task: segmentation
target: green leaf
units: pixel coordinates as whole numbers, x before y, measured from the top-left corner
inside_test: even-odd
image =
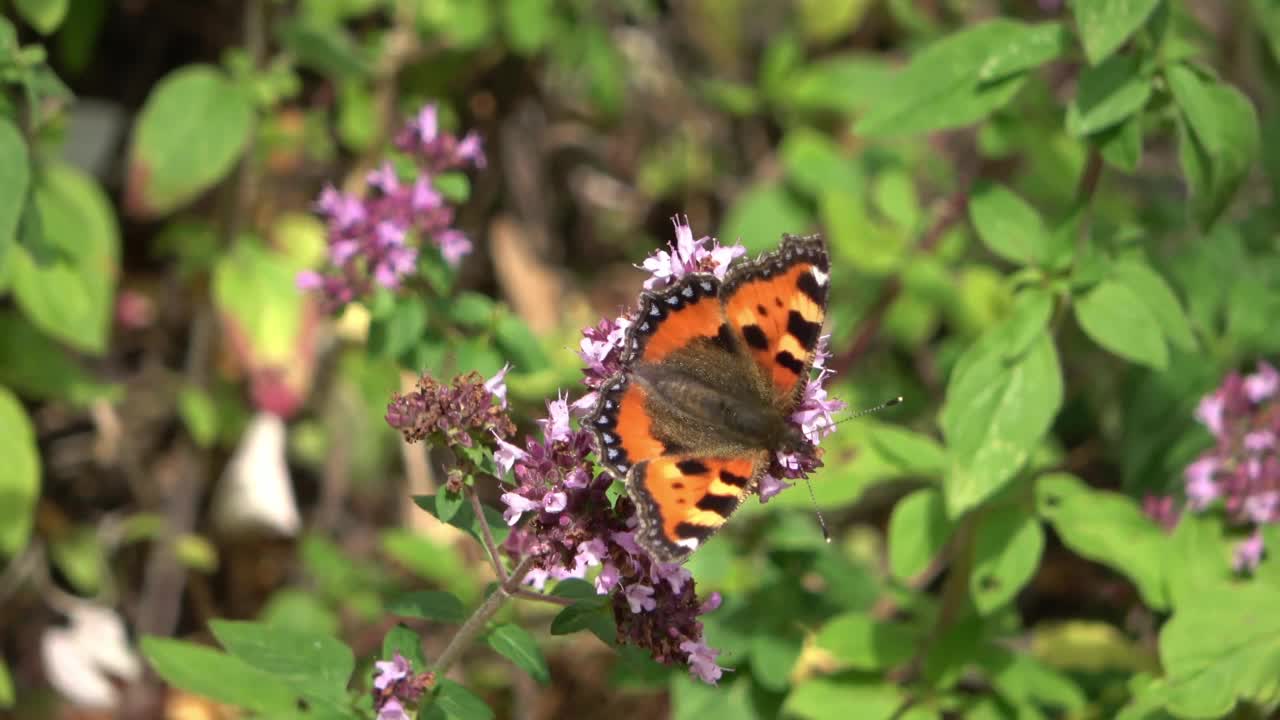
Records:
[[[885,459],[897,465],[899,470],[905,474],[938,475],[945,471],[947,464],[945,449],[932,437],[892,425],[876,425],[871,428],[868,440]]]
[[[441,680],[435,694],[435,705],[441,708],[450,717],[459,720],[491,720],[495,715],[484,701],[460,684],[446,678]]]
[[[893,578],[907,584],[923,572],[943,549],[953,529],[953,525],[947,515],[943,494],[934,488],[925,488],[916,491],[898,501],[890,517],[888,532],[889,568]]]
[[[15,706],[16,697],[13,682],[7,664],[0,657],[0,709],[9,709]]]
[[[913,626],[878,620],[863,612],[850,612],[835,617],[828,621],[818,633],[815,639],[816,644],[827,651],[843,665],[864,670],[880,670],[894,667],[910,659],[923,639],[920,631]]]
[[[145,102],[134,130],[128,165],[126,205],[132,214],[146,219],[166,214],[184,205],[221,180],[232,170],[247,145],[252,127],[253,109],[244,92],[230,81],[221,70],[207,65],[190,65],[174,71],[158,82]]]
[[[1176,608],[1172,617],[1161,629],[1159,642],[1161,663],[1166,672],[1164,692],[1169,710],[1180,717],[1226,717],[1239,700],[1273,705],[1280,696],[1280,614],[1275,613],[1277,592],[1275,587],[1253,582],[1229,587],[1219,587],[1192,595]]]
[[[607,597],[603,597],[599,600],[593,599],[581,600],[559,612],[551,622],[550,631],[552,635],[565,635],[584,630],[589,630],[607,645],[613,645],[616,640],[616,625],[612,609],[607,602]]]
[[[282,46],[290,52],[299,67],[311,69],[326,77],[341,81],[361,81],[372,75],[373,65],[350,32],[340,23],[322,23],[300,17],[287,18],[275,26],[276,34]]]
[[[39,400],[58,399],[83,406],[99,399],[119,400],[122,388],[96,383],[70,354],[36,329],[17,312],[2,312],[0,316],[0,336],[6,340],[0,344],[0,385],[8,386],[23,396]]]
[[[785,95],[785,106],[801,111],[816,112],[832,112],[848,114],[864,111],[874,106],[876,98],[882,97],[892,86],[894,74],[888,64],[878,57],[868,55],[842,54],[805,64],[793,72],[785,86],[778,90]]]
[[[479,542],[484,543],[482,531],[473,511],[469,504],[462,504],[453,516],[445,522],[451,525],[467,531]],[[493,508],[482,504],[485,515],[495,542],[501,544],[506,538],[510,531],[500,512]],[[437,495],[418,495],[413,497],[415,504],[438,518]]]
[[[516,53],[528,56],[542,49],[554,35],[559,24],[554,0],[507,0],[502,3],[503,17],[503,28],[508,44]]]
[[[451,593],[439,591],[415,591],[398,595],[387,603],[386,609],[391,614],[450,623],[461,623],[466,617],[465,610],[460,600]]]
[[[1143,147],[1143,126],[1140,114],[1134,114],[1121,123],[1095,135],[1094,139],[1105,161],[1115,167],[1129,174],[1136,172],[1141,160]]]
[[[218,417],[217,408],[211,396],[205,391],[195,386],[182,388],[178,398],[178,411],[189,433],[198,446],[206,448],[211,447],[218,437]]]
[[[532,635],[518,625],[510,624],[503,624],[495,627],[488,633],[486,639],[489,646],[523,670],[540,683],[547,684],[550,679],[549,669],[541,651]]]
[[[43,35],[48,36],[57,30],[67,16],[70,0],[15,0],[15,7],[19,15],[33,28]]]
[[[339,691],[344,690],[354,668],[354,657],[350,648],[333,637],[263,623],[243,621],[215,620],[210,622],[210,629],[219,642],[233,655],[253,667],[289,681],[310,685],[318,681],[320,685]]]
[[[1104,280],[1075,302],[1073,308],[1077,321],[1088,336],[1104,348],[1121,357],[1161,370],[1168,366],[1168,351],[1160,323],[1148,306],[1129,286],[1113,280]]]
[[[763,687],[776,692],[788,689],[790,675],[801,653],[802,647],[802,639],[794,634],[786,635],[761,629],[750,636],[748,651],[752,675],[756,683]]]
[[[979,654],[980,663],[990,676],[992,684],[1000,695],[1012,703],[1023,706],[1038,704],[1074,712],[1082,712],[1088,703],[1087,697],[1070,677],[1042,663],[1033,657],[1025,654],[1012,652],[1002,647],[992,645],[982,648]]]
[[[37,258],[29,241],[10,249],[10,257],[13,262],[9,269],[16,301],[29,320],[42,331],[75,348],[93,354],[104,353],[109,332],[119,260],[119,233],[112,205],[94,179],[72,166],[60,164],[45,164],[34,188],[34,218],[43,232],[40,242],[52,250],[55,257]]]
[[[271,675],[253,667],[240,659],[208,647],[178,640],[146,635],[141,641],[141,650],[160,677],[173,686],[217,701],[235,705],[269,715],[292,712],[296,708],[294,694]]]
[[[907,68],[896,75],[878,101],[856,126],[856,132],[869,135],[919,133],[972,124],[1007,103],[1021,89],[1027,71],[1060,55],[1066,47],[1059,27],[1052,25],[1030,25],[1006,19],[994,19],[946,36],[915,55]]]
[[[1165,336],[1174,346],[1189,352],[1194,352],[1198,345],[1183,307],[1167,282],[1149,264],[1132,260],[1126,260],[1114,264],[1111,269],[1114,278],[1134,292],[1152,313]]]
[[[1227,588],[1232,584],[1231,559],[1232,549],[1224,538],[1221,520],[1215,514],[1185,512],[1172,533],[1164,559],[1164,569],[1171,606],[1178,608],[1192,601],[1199,594],[1217,588]]]
[[[1087,559],[1101,563],[1118,571],[1133,581],[1146,604],[1157,610],[1168,608],[1168,602],[1162,563],[1166,539],[1162,531],[1146,516],[1132,499],[1117,493],[1092,490],[1076,477],[1063,473],[1052,473],[1040,477],[1036,484],[1036,501],[1038,514],[1051,525],[1069,549]]]
[[[390,660],[398,653],[408,660],[416,672],[426,672],[429,665],[422,647],[422,640],[417,633],[403,625],[396,625],[389,630],[384,637],[382,644],[381,659]]]
[[[100,590],[105,572],[105,559],[106,551],[92,526],[82,525],[67,529],[52,541],[50,547],[50,557],[54,564],[76,589],[87,595],[92,595]]]
[[[875,4],[874,0],[799,0],[796,8],[799,14],[799,24],[806,38],[818,44],[829,42],[855,30],[865,15]]]
[[[448,306],[450,316],[454,322],[463,327],[475,329],[488,327],[493,324],[495,317],[495,302],[484,294],[468,291],[464,291],[451,299]]]
[[[951,473],[945,488],[948,512],[954,518],[996,493],[1020,470],[1051,425],[1063,400],[1062,374],[1053,340],[1047,333],[1040,333],[1024,354],[1016,359],[1006,358],[1010,325],[1006,323],[989,331],[986,343],[982,338],[960,359],[948,385],[947,396],[940,418],[951,461]]]
[[[837,144],[826,135],[807,128],[798,128],[788,133],[784,138],[779,153],[789,181],[800,190],[812,197],[819,197],[825,192],[836,189],[855,191],[862,187],[863,182],[861,174],[852,160],[845,155]]]
[[[1115,51],[1139,28],[1145,24],[1161,0],[1075,0],[1072,5],[1077,26],[1090,64],[1097,65]]]
[[[1009,261],[1024,265],[1041,265],[1047,258],[1051,242],[1049,234],[1038,212],[1016,194],[1001,185],[983,182],[975,188],[969,204],[970,218],[983,243],[995,254]]]
[[[0,115],[0,276],[3,276],[9,251],[15,241],[20,219],[26,205],[31,177],[30,161],[26,142],[19,130],[6,118]]]
[[[782,716],[807,720],[844,720],[851,717],[868,720],[890,720],[904,703],[901,691],[895,685],[879,682],[871,683],[849,679],[817,677],[798,684],[787,697],[783,704]],[[909,712],[898,720],[922,720],[919,716],[912,716]],[[856,715],[850,715],[851,710],[856,708]]]
[[[36,502],[40,493],[41,464],[39,451],[36,444],[34,429],[21,402],[4,387],[0,386],[0,457],[4,458],[5,470],[0,476],[0,555],[11,557],[25,547],[31,532]]]
[[[1066,127],[1069,133],[1078,137],[1093,134],[1117,125],[1137,113],[1145,106],[1153,91],[1153,86],[1150,78],[1142,74],[1140,58],[1134,55],[1117,55],[1096,67],[1087,69],[1081,74],[1076,95],[1069,106],[1066,117]]]
[[[1211,225],[1226,208],[1260,152],[1261,139],[1257,110],[1247,96],[1231,86],[1203,79],[1191,69],[1178,65],[1166,70],[1166,79],[1190,131],[1179,132],[1179,156],[1194,202],[1195,215],[1202,228]]]
[[[494,328],[494,341],[503,354],[520,373],[532,373],[549,367],[549,361],[537,336],[532,331],[524,320],[514,313],[501,310]]]
[[[808,213],[787,188],[780,183],[762,182],[747,188],[736,197],[729,209],[717,236],[726,244],[740,242],[753,253],[774,247],[783,233],[803,234],[812,222]]]
[[[988,615],[1010,601],[1035,574],[1044,546],[1044,535],[1038,518],[1018,506],[1004,505],[992,509],[981,517],[974,538],[974,567],[969,577],[969,590],[975,606],[981,614]]]

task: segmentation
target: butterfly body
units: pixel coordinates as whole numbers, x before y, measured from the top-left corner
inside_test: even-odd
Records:
[[[790,420],[806,383],[825,314],[828,262],[825,246],[819,236],[801,237],[786,235],[780,248],[753,261],[739,261],[730,267],[723,281],[711,274],[695,273],[683,276],[663,290],[642,294],[637,315],[624,340],[621,372],[601,386],[598,403],[584,423],[596,433],[604,466],[624,480],[640,519],[639,542],[662,562],[681,562],[718,529],[758,483],[777,453],[797,451],[807,441]]]

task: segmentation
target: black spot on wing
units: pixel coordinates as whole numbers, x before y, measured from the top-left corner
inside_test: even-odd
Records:
[[[686,447],[675,441],[667,440],[663,442],[663,455],[680,455],[687,454],[688,451]]]
[[[804,369],[804,363],[793,355],[791,352],[784,350],[776,354],[775,361],[780,365],[790,370],[798,375],[802,374]]]
[[[762,329],[759,325],[751,324],[743,326],[742,331],[742,335],[749,346],[756,349],[763,350],[768,348],[768,341],[767,337]],[[793,316],[798,314],[792,311]]]
[[[796,338],[807,351],[813,351],[816,346],[821,328],[821,324],[808,321],[798,312],[793,310],[788,315],[787,331]]]
[[[767,317],[768,314],[766,308],[762,304],[758,304],[756,308],[758,314],[762,316]]]
[[[818,283],[812,272],[802,272],[797,282],[797,286],[799,290],[815,303],[821,306],[825,304],[827,295],[827,287]]]
[[[710,470],[703,462],[693,459],[686,459],[676,463],[676,467],[683,473],[687,475],[698,475],[705,474]]]
[[[726,517],[735,510],[739,502],[737,498],[732,496],[707,494],[697,501],[696,507],[701,510],[711,511],[723,517]]]
[[[726,352],[734,353],[735,347],[735,343],[731,329],[726,323],[722,323],[719,328],[716,336],[711,341],[719,348]]]
[[[721,470],[719,474],[720,480],[726,484],[737,487],[744,488],[748,483],[749,478],[736,474],[726,470]]]
[[[704,540],[711,536],[717,528],[709,526],[701,525],[685,522],[680,522],[675,528],[675,532],[676,536],[682,539],[696,539],[700,541]]]

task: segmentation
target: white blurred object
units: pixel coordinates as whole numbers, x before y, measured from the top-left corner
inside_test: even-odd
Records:
[[[285,536],[294,536],[300,528],[300,520],[286,461],[286,429],[283,419],[271,413],[259,412],[250,422],[222,476],[213,507],[213,521],[218,531],[231,535],[263,531]]]
[[[136,680],[140,674],[140,661],[128,641],[123,623],[118,615],[111,609],[85,602],[78,603],[68,610],[70,626],[49,628],[41,638],[41,653],[45,675],[52,686],[72,703],[86,708],[113,709],[118,703],[119,693],[108,676],[114,676],[127,681]]]

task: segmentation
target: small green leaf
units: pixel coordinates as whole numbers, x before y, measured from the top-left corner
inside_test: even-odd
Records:
[[[1036,704],[1059,708],[1072,712],[1080,712],[1087,706],[1088,700],[1083,692],[1070,677],[1026,654],[1012,652],[1002,647],[991,645],[980,649],[980,664],[988,673],[997,692],[1011,703],[1024,706]]]
[[[200,388],[192,386],[184,388],[179,394],[178,401],[179,414],[196,444],[205,448],[211,447],[218,435],[218,418],[216,405],[210,395]]]
[[[974,538],[974,567],[969,577],[969,590],[975,606],[981,614],[988,615],[1007,604],[1033,576],[1039,563],[1044,544],[1044,535],[1038,518],[1018,506],[1006,505],[992,509],[982,516]]]
[[[584,630],[589,630],[607,645],[613,645],[616,640],[616,625],[612,610],[607,603],[594,600],[586,600],[577,602],[558,613],[551,623],[550,628],[551,635],[565,635]]]
[[[903,692],[893,684],[880,682],[859,681],[851,678],[827,677],[818,676],[800,683],[786,696],[780,716],[805,720],[844,720],[851,717],[889,720],[904,704]],[[898,720],[923,720],[918,716],[913,716],[909,711]],[[850,715],[852,709],[856,709],[856,715]]]
[[[106,571],[105,564],[106,552],[93,526],[83,525],[68,529],[50,543],[50,557],[55,565],[76,589],[87,595],[91,595],[99,591]]]
[[[998,184],[982,183],[975,188],[969,204],[970,218],[984,244],[995,254],[1009,261],[1024,265],[1041,264],[1047,257],[1051,243],[1049,235],[1040,216],[1034,208],[1008,189]]]
[[[512,312],[501,310],[494,328],[494,341],[504,356],[522,373],[530,373],[542,370],[549,366],[549,361],[537,336],[519,316]]]
[[[69,165],[45,163],[34,187],[34,205],[28,205],[28,214],[41,230],[39,242],[50,250],[50,258],[39,257],[28,239],[11,249],[9,270],[17,303],[29,320],[42,331],[75,348],[93,354],[105,352],[109,333],[119,261],[119,232],[113,207],[100,186],[92,177]]]
[[[15,241],[20,219],[27,202],[31,171],[27,145],[21,133],[7,118],[0,116],[0,276],[3,276],[9,251]]]
[[[1189,352],[1194,352],[1198,345],[1183,307],[1167,282],[1148,264],[1132,260],[1117,262],[1112,268],[1113,276],[1140,297],[1156,319],[1165,336],[1174,346]]]
[[[508,0],[502,4],[503,12],[503,29],[508,43],[516,53],[528,56],[540,50],[553,38],[559,24],[555,0]]]
[[[9,709],[15,706],[16,697],[13,682],[7,664],[0,657],[0,709]]]
[[[479,542],[483,543],[484,539],[480,526],[470,505],[464,503],[459,507],[454,515],[447,522],[451,525],[467,531]],[[487,505],[482,505],[485,515],[495,542],[501,544],[506,538],[510,531],[509,527],[503,518],[502,513]],[[437,495],[418,495],[413,497],[415,504],[438,518]]]
[[[835,617],[828,621],[817,634],[816,644],[831,653],[834,658],[844,665],[861,670],[879,670],[894,667],[910,659],[923,639],[919,630],[912,626],[899,623],[880,621],[863,612],[850,612]]]
[[[907,583],[923,572],[942,550],[953,529],[953,525],[947,515],[945,503],[941,492],[933,488],[924,488],[914,492],[898,501],[891,515],[888,529],[889,557],[890,572],[895,579]]]
[[[750,636],[748,652],[753,677],[760,686],[776,692],[786,690],[790,683],[789,679],[802,650],[802,639],[794,634],[786,635],[761,629]]]
[[[1143,127],[1141,115],[1135,114],[1119,124],[1094,136],[1104,160],[1111,165],[1131,175],[1136,171],[1142,158],[1143,142]]]
[[[1071,4],[1088,61],[1095,66],[1105,59],[1125,42],[1139,28],[1145,24],[1161,0],[1076,0]]]
[[[1167,540],[1162,531],[1146,516],[1132,499],[1117,493],[1092,490],[1076,477],[1063,473],[1052,473],[1040,477],[1036,484],[1036,502],[1039,515],[1052,525],[1064,544],[1075,553],[1121,572],[1134,582],[1147,605],[1158,610],[1168,607],[1167,591],[1162,567],[1164,550]]]
[[[468,291],[464,291],[451,299],[448,305],[450,317],[460,326],[473,329],[484,328],[492,325],[495,318],[495,302],[484,294]]]
[[[374,318],[370,325],[368,339],[368,346],[370,351],[381,357],[396,358],[400,357],[416,345],[423,337],[426,331],[428,310],[422,297],[404,296],[395,299],[388,313]]]
[[[944,448],[932,437],[893,425],[876,425],[870,430],[869,441],[885,459],[897,465],[900,471],[904,473],[924,475],[940,475],[946,468],[947,460]]]
[[[1048,333],[1039,333],[1022,356],[1012,360],[1006,356],[1013,326],[1007,322],[988,331],[958,362],[948,385],[947,396],[940,418],[951,460],[951,473],[945,488],[948,512],[954,518],[996,493],[1019,471],[1049,428],[1063,400],[1062,374],[1055,345]]]
[[[888,64],[879,58],[870,55],[842,54],[802,65],[793,72],[786,86],[779,90],[785,94],[785,103],[788,108],[811,112],[836,112],[850,114],[863,111],[874,106],[875,99],[883,96],[890,88],[895,76]]]
[[[317,681],[335,689],[344,689],[354,669],[354,657],[350,648],[333,637],[263,623],[243,621],[215,620],[210,623],[210,629],[219,642],[234,656],[260,670],[290,681],[308,683]]]
[[[549,669],[541,651],[532,635],[518,625],[510,624],[503,624],[495,627],[489,632],[486,639],[490,647],[519,667],[540,683],[546,684],[550,679]]]
[[[1147,305],[1130,287],[1113,280],[1105,280],[1076,301],[1073,307],[1077,321],[1086,334],[1104,348],[1124,358],[1147,365],[1162,371],[1168,364],[1168,351],[1160,323]]]
[[[294,694],[271,675],[255,668],[242,660],[209,647],[183,641],[153,636],[144,636],[141,642],[141,651],[159,675],[171,685],[214,700],[235,705],[269,715],[281,714],[294,711],[296,707]]]
[[[231,82],[221,70],[207,65],[190,65],[174,71],[158,82],[144,104],[135,127],[128,165],[126,204],[130,212],[140,217],[151,218],[166,214],[187,203],[225,177],[232,169],[247,145],[252,125],[253,110],[245,93]]]
[[[803,234],[809,227],[812,221],[805,209],[786,187],[778,183],[764,182],[747,188],[735,198],[718,233],[718,237],[725,243],[741,242],[752,253],[774,247],[783,233]]]
[[[456,515],[458,511],[463,505],[465,501],[462,492],[456,492],[446,489],[442,489],[436,496],[435,510],[438,519],[447,523],[451,521]]]
[[[63,22],[69,10],[70,0],[15,0],[15,7],[18,13],[24,20],[41,34],[47,36],[53,34]]]
[[[779,152],[789,181],[802,191],[812,197],[819,197],[825,192],[837,189],[856,191],[863,186],[862,176],[854,162],[842,152],[838,145],[824,134],[805,128],[798,128],[788,133],[783,141]]]
[[[384,637],[382,644],[381,659],[390,660],[398,653],[410,662],[414,670],[419,673],[424,672],[428,669],[428,662],[422,647],[422,640],[417,633],[403,625],[396,625],[389,630]]]
[[[25,547],[31,532],[35,505],[40,493],[41,463],[33,427],[22,404],[5,387],[0,387],[0,457],[4,458],[5,470],[0,476],[0,555],[12,556]]]
[[[1078,137],[1092,134],[1113,127],[1137,113],[1145,106],[1153,91],[1152,80],[1141,73],[1141,58],[1133,55],[1116,55],[1097,67],[1086,69],[1081,75],[1076,95],[1069,106],[1066,118],[1067,131]]]
[[[487,706],[483,700],[458,683],[447,679],[441,679],[435,694],[435,705],[445,711],[449,717],[459,720],[491,720],[494,716],[493,711]]]
[[[326,77],[344,81],[358,81],[367,79],[373,72],[373,65],[355,39],[343,24],[335,22],[322,23],[298,17],[286,17],[285,21],[275,24],[276,34],[283,47],[290,52],[298,66],[314,70]]]
[[[386,608],[389,613],[405,617],[411,617],[449,623],[461,623],[466,617],[464,607],[460,600],[451,593],[438,591],[414,591],[397,596],[388,602]]]

